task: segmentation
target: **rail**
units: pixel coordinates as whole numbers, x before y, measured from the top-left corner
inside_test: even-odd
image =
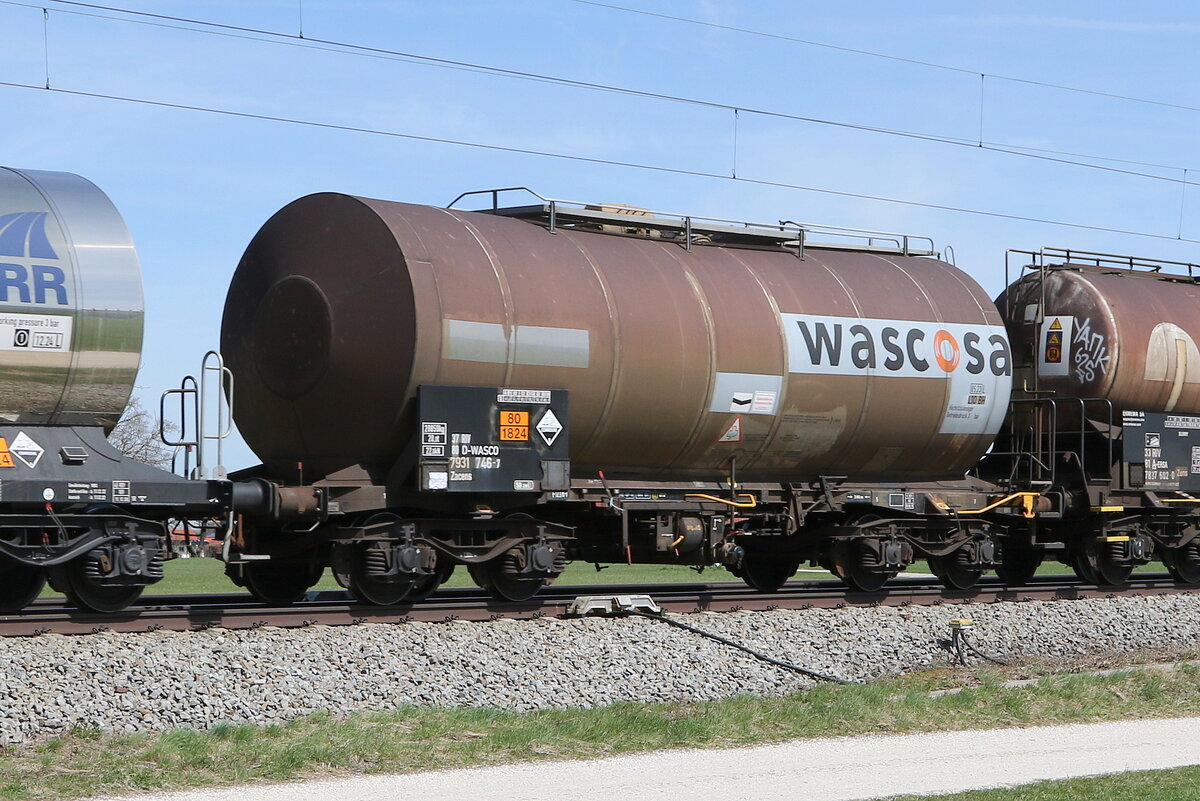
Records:
[[[1073,576],[1037,576],[1026,586],[1008,586],[996,578],[987,578],[969,590],[948,589],[931,579],[898,577],[873,593],[853,592],[836,580],[792,581],[777,593],[762,593],[737,583],[685,583],[670,585],[608,585],[552,586],[526,602],[499,602],[474,588],[443,588],[421,603],[382,607],[359,604],[339,590],[311,592],[308,599],[289,607],[270,607],[254,601],[248,594],[169,596],[146,595],[123,613],[101,614],[65,607],[62,598],[42,598],[18,614],[0,616],[0,637],[58,634],[86,634],[113,631],[141,632],[162,630],[185,631],[211,628],[252,629],[267,625],[287,627],[381,623],[476,621],[487,622],[503,618],[526,619],[562,615],[580,595],[650,594],[661,608],[677,613],[791,609],[960,604],[1006,601],[1055,600],[1194,593],[1196,588],[1177,584],[1166,574],[1135,574],[1125,588],[1089,585]]]
[[[689,252],[695,244],[707,244],[706,240],[721,244],[765,245],[793,250],[802,259],[806,247],[845,249],[919,257],[940,257],[932,238],[909,234],[781,220],[776,223],[759,223],[668,212],[652,212],[640,208],[546,197],[527,187],[516,186],[463,192],[448,204],[446,209],[453,209],[466,198],[490,197],[490,206],[471,211],[540,221],[554,234],[561,227],[582,224],[614,226],[658,231],[661,235],[678,237]],[[502,207],[501,194],[524,193],[533,197],[536,203]]]

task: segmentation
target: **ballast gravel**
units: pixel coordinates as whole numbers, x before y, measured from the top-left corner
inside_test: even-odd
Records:
[[[339,714],[409,705],[497,707],[514,710],[601,706],[619,702],[695,702],[739,695],[780,696],[812,686],[812,680],[659,621],[636,618],[384,624],[294,629],[210,630],[192,632],[110,633],[0,640],[0,743],[15,744],[79,728],[116,732],[157,731],[175,727],[207,728],[219,723],[274,723],[325,709]],[[983,652],[1000,657],[1051,659],[1122,653],[1142,649],[1185,650],[1200,640],[1200,594],[1070,601],[800,610],[679,615],[680,620],[798,665],[847,679],[866,680],[949,662],[949,621],[962,617],[973,618],[972,643]]]

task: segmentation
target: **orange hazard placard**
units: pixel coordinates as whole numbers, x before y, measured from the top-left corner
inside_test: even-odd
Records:
[[[500,427],[499,432],[499,439],[502,441],[525,441],[529,440],[529,426],[509,426],[505,425]]]
[[[0,436],[0,468],[9,468],[16,467],[6,439]]]

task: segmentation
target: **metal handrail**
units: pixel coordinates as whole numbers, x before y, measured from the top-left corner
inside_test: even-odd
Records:
[[[179,388],[165,390],[160,397],[159,432],[159,438],[166,445],[170,447],[196,447],[199,443],[195,435],[191,439],[187,439],[187,424],[189,419],[186,405],[188,396],[192,397],[192,420],[197,420],[199,415],[198,404],[198,386],[193,376],[187,376],[182,380]],[[180,430],[178,438],[168,438],[166,427],[167,420],[166,411],[167,398],[179,397],[180,411]]]
[[[189,454],[195,448],[195,466],[188,470],[185,456],[185,473],[191,478],[226,478],[223,455],[223,442],[232,434],[233,428],[231,409],[233,401],[233,376],[219,352],[210,350],[203,357],[199,381],[193,376],[186,376],[181,382],[180,387],[164,391],[160,398],[160,438],[167,446],[186,449]],[[166,430],[166,406],[168,398],[179,398],[180,410],[180,436],[169,439]],[[209,433],[210,422],[207,416],[213,381],[216,383],[215,429]],[[209,442],[215,443],[216,462],[211,469],[207,468],[206,452]],[[191,437],[187,434],[189,419],[194,421]],[[190,418],[188,411],[189,400],[191,408]]]
[[[885,231],[782,220],[774,224],[694,215],[690,214],[647,210],[648,216],[635,218],[637,225],[654,228],[654,220],[671,220],[685,229],[689,248],[693,232],[705,232],[705,223],[745,228],[750,232],[795,234],[797,241],[794,245],[802,249],[810,234],[866,240],[867,247],[879,247],[878,241],[890,242],[905,255],[937,255],[936,245],[932,237]],[[567,206],[583,211],[600,208],[612,204],[547,197],[527,187],[514,186],[463,192],[444,207],[450,210],[467,197],[489,196],[491,200],[490,212],[501,211],[500,193],[525,192],[540,201],[549,217],[549,230],[554,233],[558,224],[558,218],[566,212],[560,207]],[[928,244],[928,249],[918,248],[922,244]],[[490,209],[475,209],[486,212]]]
[[[221,479],[226,477],[223,458],[223,441],[231,435],[233,428],[231,409],[233,401],[233,376],[231,370],[225,366],[222,355],[217,351],[210,349],[203,358],[199,385],[199,414],[197,420],[197,432],[200,442],[197,458],[197,471],[203,471],[202,459],[208,442],[215,442],[216,452],[216,462],[211,471],[211,477]],[[216,419],[214,432],[210,434],[206,422],[206,409],[209,385],[212,380],[216,380]],[[200,477],[205,477],[202,472]]]
[[[1053,485],[1057,483],[1057,469],[1063,457],[1073,456],[1085,482],[1092,482],[1092,477],[1087,468],[1088,449],[1087,445],[1088,419],[1095,419],[1112,428],[1116,411],[1110,399],[1104,398],[1082,398],[1060,397],[1056,398],[1034,398],[1014,399],[1010,401],[1010,419],[1016,407],[1025,406],[1049,411],[1045,416],[1038,415],[1034,422],[1037,428],[1030,426],[1025,431],[1029,438],[1030,479],[1047,480]],[[1079,431],[1060,431],[1059,420],[1060,404],[1078,405]],[[1060,447],[1060,433],[1078,439],[1077,448]],[[1113,462],[1114,444],[1110,435],[1106,438],[1107,454],[1106,464],[1111,466]],[[1006,451],[991,454],[995,456],[1019,456],[1020,451]],[[1100,406],[1100,416],[1089,418],[1089,409]],[[1017,447],[1022,436],[1013,431],[1014,442]],[[1011,472],[1014,476],[1018,467],[1015,463]]]
[[[1033,269],[1076,266],[1088,266],[1126,270],[1132,272],[1155,274],[1164,278],[1185,278],[1196,280],[1200,271],[1200,266],[1194,263],[1119,254],[1046,246],[1037,251],[1013,249],[1008,252],[1030,257],[1032,264],[1027,265],[1026,269]],[[1048,260],[1062,260],[1062,265],[1047,264]],[[1180,272],[1164,272],[1164,268],[1175,268]]]

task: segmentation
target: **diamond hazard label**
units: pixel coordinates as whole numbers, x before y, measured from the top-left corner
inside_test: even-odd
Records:
[[[16,466],[6,438],[0,437],[0,468],[12,468]]]
[[[548,409],[536,425],[536,429],[545,441],[547,446],[552,446],[558,435],[563,429],[562,425],[551,409]]]
[[[718,440],[718,442],[741,442],[741,416],[733,418],[735,419],[725,432]]]
[[[43,448],[22,431],[12,441],[9,448],[11,452],[15,456],[31,469],[35,468],[44,452]]]

